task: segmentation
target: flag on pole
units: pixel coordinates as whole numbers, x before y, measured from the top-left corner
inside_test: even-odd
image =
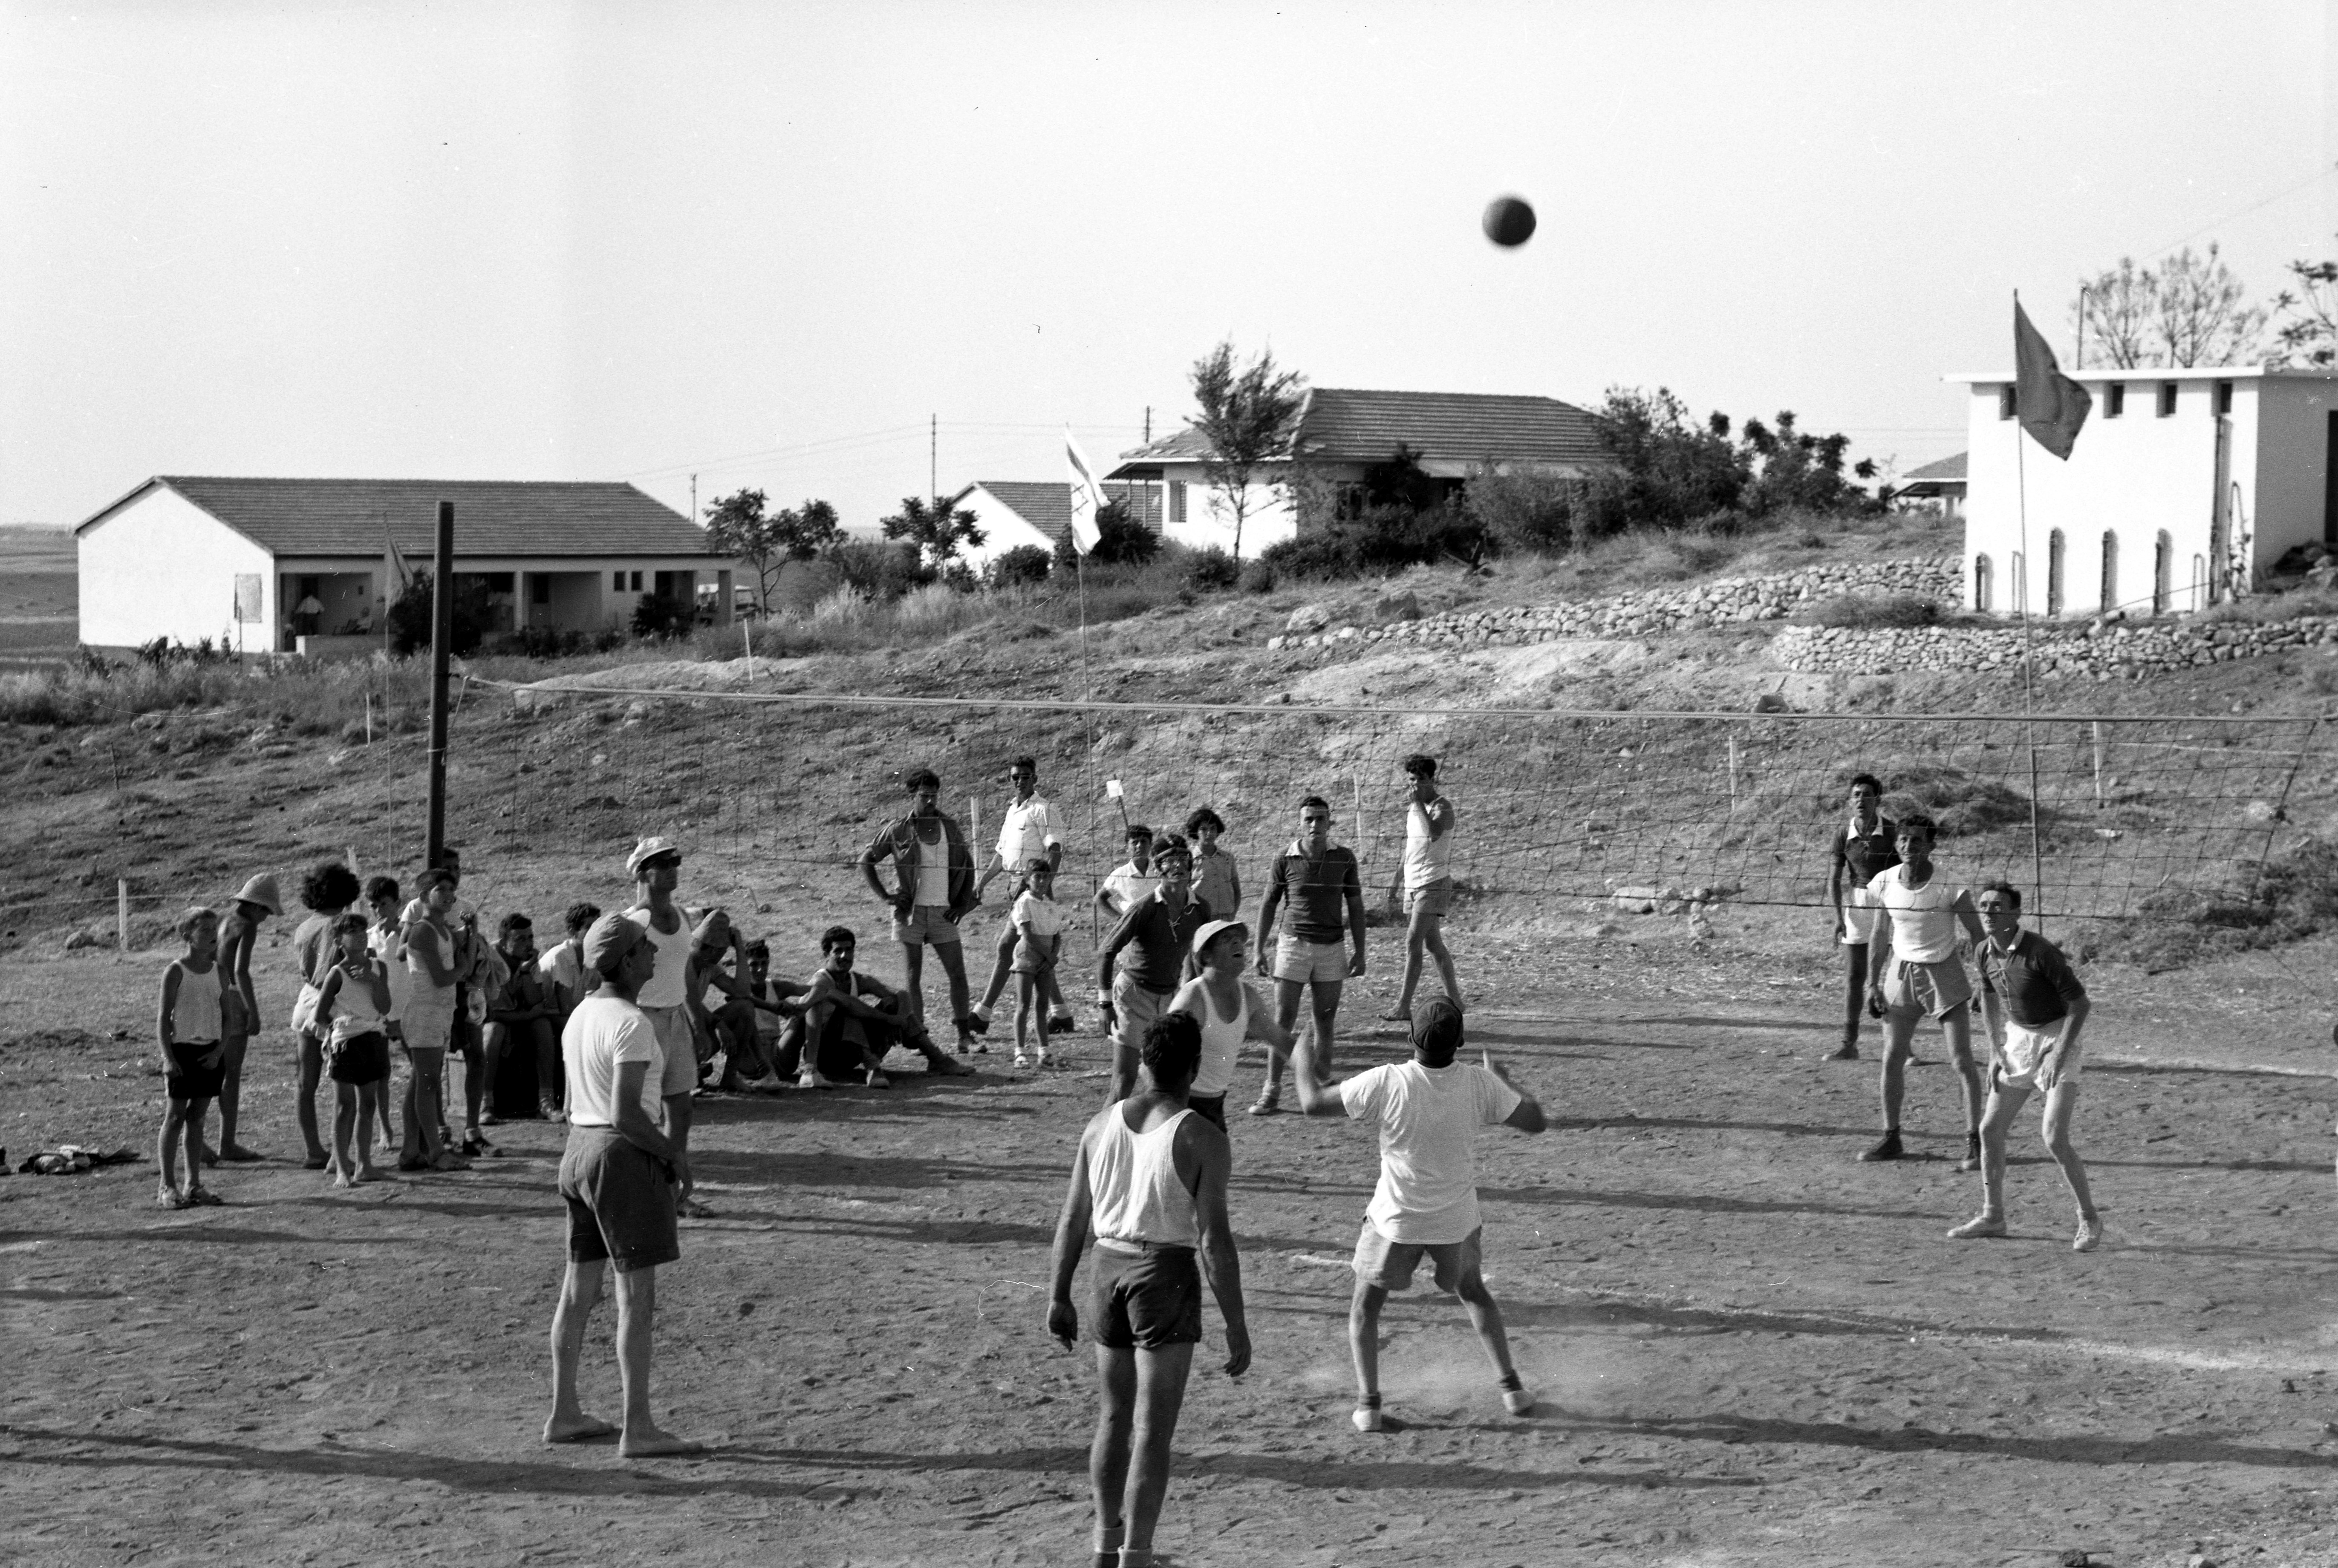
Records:
[[[1078,554],[1092,553],[1101,537],[1095,514],[1109,503],[1100,479],[1066,424],[1066,455],[1071,502],[1070,533]]]
[[[2091,397],[2082,386],[2061,374],[2050,347],[2030,322],[2016,296],[2014,316],[2016,377],[2016,412],[2021,427],[2057,458],[2068,460],[2078,432],[2091,411]]]
[[[386,513],[383,517],[385,534],[385,586],[387,602],[393,602],[412,583],[413,573],[404,560],[390,532],[388,520]]]

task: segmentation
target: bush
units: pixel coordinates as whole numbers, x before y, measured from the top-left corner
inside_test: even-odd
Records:
[[[1464,488],[1464,504],[1498,549],[1510,553],[1545,554],[1563,554],[1573,541],[1573,482],[1566,477],[1530,472],[1502,474],[1490,472],[1469,478]]]
[[[826,554],[822,560],[833,568],[841,583],[871,600],[890,601],[938,578],[937,573],[922,564],[917,549],[913,545],[858,540],[838,546]]]
[[[1882,809],[1897,821],[1913,813],[1933,818],[1942,838],[1970,836],[2000,826],[2029,821],[2029,799],[1999,779],[1977,776],[1953,765],[1920,762],[1889,766],[1877,770],[1891,784]]]
[[[1136,518],[1124,503],[1115,502],[1100,508],[1096,514],[1098,541],[1085,561],[1089,569],[1100,565],[1143,565],[1153,561],[1162,549],[1162,539]],[[1068,531],[1055,545],[1054,559],[1057,570],[1068,575],[1082,565]]]
[[[1453,559],[1474,567],[1485,555],[1488,543],[1484,529],[1457,497],[1420,511],[1397,502],[1367,506],[1358,516],[1320,524],[1314,530],[1269,547],[1260,557],[1278,577],[1348,578],[1369,573],[1390,573],[1408,566]]]
[[[486,651],[495,654],[540,660],[570,657],[595,650],[604,637],[614,642],[614,633],[589,634],[582,631],[528,625],[493,640]]]
[[[988,563],[984,573],[985,583],[993,590],[1019,586],[1037,585],[1047,581],[1053,557],[1048,550],[1037,545],[1020,545],[1004,552]]]
[[[1262,559],[1254,559],[1243,564],[1241,586],[1244,593],[1262,595],[1272,593],[1278,588],[1279,577],[1273,564]]]
[[[433,639],[434,592],[431,573],[417,573],[387,612],[396,652],[403,656],[430,650]],[[479,648],[491,617],[485,584],[475,575],[458,588],[452,607],[450,652],[456,656],[468,656]]]
[[[2269,947],[2303,939],[2338,926],[2338,848],[2309,838],[2289,852],[2233,867],[2231,883],[2220,887],[2161,888],[2142,898],[2137,919],[2125,924],[2106,947],[2154,973],[2238,952]]]
[[[641,638],[667,641],[688,635],[695,625],[694,606],[685,600],[652,594],[638,602],[630,623],[633,635]]]
[[[1185,564],[1183,585],[1197,593],[1223,592],[1236,587],[1241,578],[1240,564],[1223,551],[1213,546],[1194,554]]]

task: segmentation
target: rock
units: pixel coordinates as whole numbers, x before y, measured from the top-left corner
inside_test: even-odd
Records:
[[[1753,711],[1759,713],[1782,713],[1791,711],[1790,704],[1783,693],[1775,691],[1766,691],[1758,694],[1753,706]]]
[[[165,711],[156,710],[139,714],[131,720],[130,728],[134,732],[148,733],[160,730],[168,717]]]
[[[1318,604],[1302,605],[1292,612],[1286,621],[1285,632],[1303,635],[1321,632],[1331,622],[1331,612],[1327,607]]]
[[[2285,819],[2285,814],[2282,808],[2270,801],[2262,799],[2251,800],[2245,808],[2245,814],[2251,819],[2256,821],[2280,821]]]
[[[95,932],[86,927],[74,929],[67,936],[64,946],[67,952],[102,946],[104,939]]]

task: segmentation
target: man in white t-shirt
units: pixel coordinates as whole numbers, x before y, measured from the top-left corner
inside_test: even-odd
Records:
[[[582,961],[600,976],[601,985],[571,1013],[562,1038],[569,1129],[557,1185],[568,1214],[568,1259],[553,1325],[555,1406],[542,1435],[548,1445],[619,1434],[621,1455],[640,1457],[698,1453],[703,1446],[661,1430],[649,1415],[649,1383],[656,1268],[679,1259],[674,1194],[688,1180],[687,1154],[665,1122],[666,1102],[659,1089],[663,1054],[655,1029],[635,1004],[643,985],[653,978],[660,953],[643,927],[621,915],[598,918],[583,941]],[[614,1263],[619,1318],[616,1338],[624,1405],[622,1428],[585,1414],[577,1395],[577,1373],[589,1316],[599,1298],[604,1274]]]
[[[1053,869],[1060,872],[1063,851],[1059,819],[1050,801],[1036,793],[1036,760],[1027,755],[1015,759],[1008,772],[1014,796],[1002,817],[999,834],[992,858],[975,885],[977,902],[991,882],[1003,875],[1013,877],[1035,860],[1045,859]],[[980,1002],[971,1012],[977,1033],[987,1033],[994,1009],[1010,980],[1018,937],[1010,910],[997,941],[994,967]],[[1050,1005],[1047,1033],[1068,1033],[1074,1020],[1053,970],[1044,977]]]
[[[1128,859],[1113,867],[1102,881],[1093,902],[1103,919],[1117,921],[1134,901],[1158,887],[1159,880],[1148,872],[1157,846],[1153,830],[1146,824],[1128,823],[1124,833]]]
[[[1871,903],[1880,912],[1870,945],[1869,1011],[1886,1021],[1887,1044],[1881,1074],[1880,1096],[1885,1131],[1880,1142],[1859,1156],[1863,1161],[1893,1161],[1904,1157],[1900,1127],[1905,1073],[1918,1021],[1926,1015],[1939,1019],[1963,1089],[1967,1142],[1959,1171],[1979,1171],[1981,1165],[1980,1120],[1985,1100],[1981,1076],[1971,1052],[1969,1011],[1974,992],[1956,944],[1960,924],[1977,949],[1986,936],[1970,891],[1944,878],[1931,861],[1936,826],[1930,817],[1912,813],[1896,824],[1900,864],[1878,873],[1868,885]]]
[[[712,1039],[699,991],[691,983],[690,956],[694,942],[693,931],[674,897],[682,860],[680,848],[667,838],[653,836],[640,839],[627,859],[627,870],[635,878],[636,900],[624,916],[646,933],[658,956],[656,968],[641,990],[637,1004],[657,1034],[662,1054],[661,1093],[666,1106],[666,1122],[676,1142],[686,1149],[692,1122],[693,1099],[700,1076],[699,1041]],[[692,1184],[686,1176],[678,1189],[676,1210],[685,1217],[704,1218],[712,1210],[692,1197]]]
[[[1438,997],[1424,1003],[1412,1020],[1413,1056],[1406,1063],[1383,1064],[1334,1085],[1327,1077],[1320,1047],[1311,1035],[1296,1054],[1293,1075],[1302,1111],[1310,1116],[1346,1116],[1380,1125],[1380,1176],[1356,1247],[1350,1332],[1359,1398],[1351,1420],[1360,1432],[1383,1430],[1378,1369],[1379,1316],[1389,1291],[1407,1289],[1424,1253],[1432,1263],[1436,1286],[1460,1297],[1498,1375],[1506,1409],[1525,1416],[1535,1405],[1512,1364],[1500,1312],[1481,1276],[1481,1222],[1476,1188],[1474,1144],[1479,1128],[1500,1123],[1534,1135],[1546,1130],[1538,1102],[1516,1087],[1487,1054],[1480,1067],[1455,1063],[1463,1038],[1462,1014],[1449,999]]]
[[[1399,998],[1384,1020],[1409,1023],[1425,958],[1433,960],[1448,997],[1461,1005],[1455,969],[1443,933],[1445,918],[1451,907],[1454,884],[1450,867],[1456,814],[1452,803],[1441,794],[1437,779],[1437,760],[1424,754],[1413,754],[1401,763],[1408,782],[1407,827],[1402,862],[1403,907],[1408,920],[1406,959]]]

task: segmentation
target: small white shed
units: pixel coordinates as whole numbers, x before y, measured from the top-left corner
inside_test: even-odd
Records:
[[[2338,542],[2338,370],[2237,368],[2088,369],[2074,374],[2095,401],[2068,460],[2058,460],[2020,433],[2010,372],[1948,376],[1970,387],[1965,542],[1967,607],[1982,612],[2052,617],[2193,611],[2247,592],[2256,578],[2296,544]]]

